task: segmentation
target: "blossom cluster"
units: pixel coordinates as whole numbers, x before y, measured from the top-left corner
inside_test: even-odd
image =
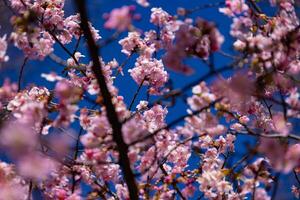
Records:
[[[265,200],[273,199],[279,192],[300,198],[300,137],[297,133],[300,116],[299,69],[300,38],[299,23],[294,0],[269,0],[269,6],[277,11],[269,15],[257,1],[227,0],[223,3],[202,5],[193,9],[178,8],[177,15],[158,7],[149,8],[149,28],[140,27],[138,10],[148,8],[151,2],[144,0],[137,0],[138,8],[134,5],[125,5],[104,14],[103,29],[116,30],[108,39],[100,39],[98,32],[86,18],[82,5],[78,12],[66,17],[63,0],[10,0],[8,6],[14,13],[11,20],[13,30],[9,37],[5,35],[0,38],[0,64],[14,58],[6,52],[11,42],[23,51],[25,60],[43,59],[47,56],[65,68],[62,73],[60,69],[39,75],[47,81],[54,83],[43,86],[33,83],[22,87],[22,72],[18,78],[18,84],[5,79],[0,89],[0,147],[4,157],[0,163],[0,199],[31,199],[36,190],[45,199],[71,200],[90,199],[188,199],[203,198],[213,200],[225,199],[232,200],[246,199]],[[204,8],[214,9],[232,19],[229,33],[233,39],[231,46],[234,51],[233,56],[224,49],[225,34],[219,25],[193,14]],[[189,75],[196,71],[184,61],[191,59],[201,61],[208,72],[191,83],[187,77],[183,87],[174,89],[179,83],[173,78],[174,73]],[[110,60],[97,54],[100,47],[104,48],[112,43],[120,48],[120,52],[115,51]],[[289,191],[281,190],[278,186],[281,174],[291,177],[294,181]],[[120,83],[127,87],[127,80],[136,85],[136,93],[132,94],[132,100],[127,98]],[[232,64],[219,66],[214,60],[216,54],[232,59]],[[70,56],[65,60],[53,54],[58,47]],[[68,49],[70,44],[76,38],[76,49],[72,52]]]
[[[6,55],[7,47],[6,35],[4,35],[4,36],[0,38],[0,62],[4,62],[8,61],[9,57]]]
[[[14,27],[14,31],[11,33],[10,38],[13,42],[15,46],[23,50],[26,56],[35,59],[42,59],[54,51],[53,45],[57,42],[63,44],[67,44],[71,42],[73,37],[77,39],[81,36],[80,23],[79,15],[77,14],[66,17],[64,15],[64,0],[51,1],[47,0],[38,1],[34,1],[10,0],[11,8],[17,13],[11,18],[11,22]],[[101,39],[100,38],[98,31],[91,26],[95,40]]]
[[[178,29],[173,37],[174,43],[167,46],[167,52],[163,58],[164,63],[173,70],[185,73],[191,73],[192,69],[188,66],[183,63],[184,59],[189,56],[195,56],[204,60],[208,59],[209,55],[214,52],[219,50],[224,40],[224,37],[220,33],[213,23],[197,18],[194,23],[195,25],[192,24],[188,21],[179,25]]]

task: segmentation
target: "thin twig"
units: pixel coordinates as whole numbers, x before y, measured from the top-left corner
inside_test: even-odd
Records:
[[[254,0],[248,0],[248,1],[253,8],[260,14],[262,14],[263,13],[259,6],[258,6]]]
[[[21,66],[18,79],[18,92],[20,92],[21,88],[22,77],[23,75],[24,68],[28,60],[28,57],[25,57],[25,58],[22,65]]]
[[[296,171],[294,169],[293,171],[294,175],[298,184],[300,185],[300,180],[298,176]]]
[[[275,200],[277,192],[278,186],[279,186],[280,176],[282,174],[278,173],[277,173],[275,178],[275,182],[271,198],[271,200]]]
[[[218,7],[226,4],[225,3],[224,1],[221,2],[213,3],[209,3],[204,5],[200,5],[193,8],[194,9],[186,10],[185,18],[186,17],[189,15],[190,15],[195,12],[200,10],[209,8]]]
[[[74,153],[73,160],[76,162],[79,152],[79,150],[80,138],[83,131],[83,128],[81,127],[77,136],[76,144]],[[76,174],[76,172],[72,170],[72,193],[74,193],[76,185],[77,182],[75,178]]]
[[[259,176],[259,173],[263,165],[262,164],[261,162],[257,171],[256,171],[254,180],[253,185],[252,198],[250,199],[255,200],[256,186],[256,182]]]
[[[122,63],[118,68],[114,76],[116,77],[120,74],[124,67],[128,62],[134,53],[131,53]]]
[[[80,35],[77,41],[74,49],[72,55],[75,56],[75,54],[77,51],[78,50],[81,39],[81,35]]]
[[[140,90],[141,89],[143,84],[145,80],[145,78],[144,78],[141,83],[140,83],[138,88],[134,95],[132,100],[128,109],[131,110],[134,103],[136,99],[138,94],[139,94]]]

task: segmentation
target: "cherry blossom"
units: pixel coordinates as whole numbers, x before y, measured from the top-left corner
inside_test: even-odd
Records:
[[[75,10],[67,8],[64,0],[9,0],[4,8],[11,11],[12,30],[0,37],[0,64],[8,68],[16,65],[14,51],[20,49],[25,59],[16,76],[10,74],[12,82],[6,77],[0,84],[0,146],[3,158],[0,162],[0,199],[32,199],[38,192],[44,199],[74,200],[87,199],[166,199],[194,199],[203,198],[211,200],[224,199],[234,200],[241,199],[267,200],[285,196],[300,198],[300,151],[299,122],[300,118],[299,81],[300,66],[299,61],[299,19],[297,13],[297,1],[270,0],[264,1],[227,0],[219,3],[202,3],[194,7],[181,2],[176,11],[163,7],[151,7],[149,0],[134,1],[141,6],[123,5],[112,7],[100,20],[101,13],[90,13],[98,8],[92,9],[83,1],[73,1]],[[224,14],[231,20],[225,24],[216,23],[215,15],[203,16],[203,9]],[[42,69],[36,76],[43,80],[34,82],[36,74],[22,72],[30,69],[26,65],[35,66],[37,62]],[[289,191],[279,186],[282,181],[289,186]],[[18,48],[11,52],[9,44]]]
[[[191,68],[183,63],[182,60],[186,58],[189,54],[203,59],[208,59],[210,53],[219,50],[222,43],[223,43],[224,39],[220,32],[215,28],[213,24],[199,18],[197,18],[195,27],[187,24],[181,25],[175,36],[175,43],[167,51],[167,52],[163,58],[164,63],[173,70],[182,72],[187,74],[192,72]]]
[[[133,14],[135,7],[133,6],[124,6],[118,9],[113,9],[110,14],[106,14],[104,18],[108,18],[104,25],[105,28],[111,29],[115,29],[119,31],[123,31],[127,29],[131,26],[132,18],[134,17]]]
[[[28,193],[25,192],[28,191],[28,187],[29,187],[24,179],[16,173],[16,170],[14,165],[6,163],[2,161],[1,161],[0,165],[1,177],[1,182],[0,180],[1,188],[0,190],[1,198],[10,199],[20,199],[24,200],[28,198]]]
[[[140,5],[144,7],[147,7],[151,4],[146,0],[136,0],[136,2]]]
[[[4,35],[4,36],[0,38],[0,62],[4,62],[8,61],[9,58],[6,54],[7,48],[6,35]]]
[[[241,14],[243,12],[247,11],[249,8],[245,1],[243,0],[226,0],[225,5],[226,3],[226,8],[220,8],[219,11],[227,15],[232,16],[237,14]]]
[[[151,86],[150,91],[151,89],[151,93],[159,93],[159,88],[161,88],[167,82],[168,78],[167,72],[164,69],[163,64],[161,60],[152,59],[148,60],[144,57],[140,57],[137,61],[134,68],[130,69],[129,72],[133,79],[139,84],[143,84]]]
[[[53,47],[56,41],[62,44],[66,44],[72,41],[73,36],[78,39],[81,34],[80,29],[80,22],[78,14],[70,16],[66,18],[64,16],[64,1],[36,1],[32,2],[28,1],[24,1],[12,0],[11,3],[12,8],[19,14],[11,17],[11,22],[14,27],[14,31],[11,33],[10,37],[15,46],[23,50],[26,56],[35,59],[42,59],[54,51]],[[96,40],[100,39],[100,37],[97,30],[90,24],[94,39]]]

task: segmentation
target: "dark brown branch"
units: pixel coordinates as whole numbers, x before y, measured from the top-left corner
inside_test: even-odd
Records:
[[[80,35],[75,45],[75,47],[73,51],[72,55],[75,56],[75,54],[77,51],[78,50],[81,39],[81,36],[83,35]]]
[[[263,103],[264,103],[268,110],[270,118],[272,119],[273,117],[271,109],[272,108],[272,104],[270,105],[268,105],[267,100],[266,102],[265,98],[262,98]]]
[[[262,10],[260,8],[256,3],[254,0],[248,0],[248,1],[250,4],[255,10],[256,11],[260,14],[263,14]]]
[[[57,37],[51,30],[47,29],[46,30],[59,45],[74,61],[78,66],[79,64],[79,63],[77,59],[76,60],[75,55],[72,54],[61,42]]]
[[[226,4],[225,3],[223,0],[222,2],[212,3],[210,3],[203,5],[196,6],[195,8],[187,10],[186,11],[185,17],[187,17],[189,15],[193,14],[193,13],[203,9],[211,8],[216,7],[218,7]]]
[[[21,85],[22,79],[24,68],[27,62],[28,58],[29,57],[25,57],[25,58],[22,65],[20,69],[18,80],[18,93],[21,89]]]
[[[138,94],[139,94],[141,88],[145,80],[145,77],[140,84],[137,90],[134,95],[132,100],[128,109],[131,110],[134,103],[136,99]]]
[[[130,162],[127,154],[128,152],[128,147],[123,138],[122,133],[122,125],[119,120],[116,111],[112,102],[112,97],[110,93],[106,84],[105,78],[101,69],[101,64],[99,60],[98,54],[99,50],[93,38],[91,31],[89,27],[87,14],[86,9],[85,0],[75,0],[78,12],[80,13],[81,21],[81,27],[84,33],[84,35],[87,41],[89,53],[92,59],[93,63],[92,70],[96,78],[100,88],[103,99],[103,103],[106,108],[106,112],[109,123],[110,122],[113,132],[113,138],[117,145],[117,148],[119,152],[119,162],[123,172],[126,183],[128,188],[129,194],[131,200],[138,200],[138,190],[133,173],[130,166]]]
[[[283,108],[284,120],[287,121],[287,108],[283,93],[282,93],[281,89],[279,92],[281,100],[282,108]]]
[[[298,176],[296,171],[294,169],[293,171],[294,175],[298,184],[300,185],[300,180]]]
[[[33,187],[33,183],[30,179],[29,183],[29,187],[28,192],[27,200],[31,200],[32,191]]]
[[[123,69],[127,63],[128,63],[130,59],[133,55],[135,53],[131,53],[122,63],[118,68],[115,74],[115,77],[117,77]]]

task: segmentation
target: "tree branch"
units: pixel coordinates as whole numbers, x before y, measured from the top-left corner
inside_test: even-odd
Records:
[[[130,162],[127,154],[128,152],[128,147],[123,138],[122,133],[122,125],[119,120],[116,111],[112,102],[112,97],[105,82],[105,78],[101,69],[101,64],[99,60],[98,54],[99,50],[92,36],[91,31],[89,27],[87,14],[86,9],[85,0],[75,0],[78,12],[80,13],[81,21],[81,27],[84,33],[84,35],[87,41],[89,53],[92,59],[93,63],[92,69],[94,73],[100,88],[103,99],[104,106],[106,107],[106,112],[109,123],[110,122],[113,132],[113,138],[117,145],[117,148],[119,152],[119,163],[123,171],[125,180],[128,188],[129,194],[131,200],[138,200],[138,190],[133,173],[130,166]]]
[[[25,57],[22,65],[20,69],[18,80],[18,92],[20,92],[21,88],[22,77],[23,75],[24,68],[27,62],[28,58],[29,57]]]

